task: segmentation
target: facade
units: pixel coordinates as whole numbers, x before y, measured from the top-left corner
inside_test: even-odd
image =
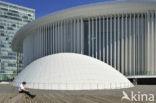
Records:
[[[23,28],[18,31],[15,36],[13,40],[12,47],[13,50],[19,52],[23,52],[24,56],[23,61],[26,68],[29,64],[38,59],[50,55],[60,53],[75,53],[87,55],[93,57],[106,63],[110,65],[120,72],[126,76],[156,76],[156,36],[156,2],[148,1],[119,1],[117,2],[106,2],[77,7],[65,10],[48,15],[37,20],[27,25]]]
[[[12,51],[11,46],[12,40],[16,32],[24,25],[30,22],[35,19],[35,10],[31,9],[16,5],[0,1],[0,80],[4,80],[13,79],[14,76],[20,71],[21,71],[22,67],[22,53],[17,53]]]
[[[27,83],[27,88],[41,89],[62,90],[79,90],[108,89],[117,89],[133,87],[133,84],[124,76],[118,71],[109,65],[103,62],[92,57],[80,54],[72,53],[57,53],[59,54],[54,54],[40,58],[31,63],[17,76],[13,82],[13,86],[18,86],[22,83],[20,82],[26,81]]]

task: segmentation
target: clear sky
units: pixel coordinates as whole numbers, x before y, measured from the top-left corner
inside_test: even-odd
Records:
[[[111,1],[116,1],[114,0],[0,0],[1,1],[3,1],[19,5],[35,9],[36,11],[36,18],[38,18],[47,14],[57,11],[62,10],[66,8],[70,8],[76,6],[87,4],[100,2]]]

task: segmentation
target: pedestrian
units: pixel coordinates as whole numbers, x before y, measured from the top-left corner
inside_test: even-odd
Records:
[[[33,95],[26,89],[25,89],[24,85],[25,87],[26,83],[24,80],[19,86],[18,91],[20,92],[18,93],[23,93],[27,95],[32,98],[33,98],[37,95]]]

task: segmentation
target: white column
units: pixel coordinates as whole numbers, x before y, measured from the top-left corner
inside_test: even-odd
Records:
[[[59,53],[62,53],[62,43],[61,45],[62,41],[62,21],[59,21],[59,42],[58,40],[59,44]]]
[[[70,42],[69,44],[70,40],[70,29],[69,31],[70,24],[70,20],[69,19],[65,22],[67,23],[66,28],[67,33],[66,37],[67,35],[66,39],[67,45],[66,47],[67,51],[65,52],[70,52]]]
[[[40,50],[41,46],[41,37],[40,30],[40,26],[38,26],[38,30],[39,40],[38,38],[39,42],[39,45],[38,43],[39,47],[38,49],[39,49],[38,53],[39,51],[38,58],[40,58],[40,54],[41,48]]]
[[[35,50],[36,48],[35,52],[35,56],[34,60],[38,59],[37,58],[38,48],[37,41],[38,37],[37,30],[38,29],[34,28],[34,32],[35,42],[35,47],[36,45]]]
[[[61,52],[65,52],[63,50],[64,44],[63,46],[64,42],[63,43],[64,39],[63,41],[64,37],[63,39],[64,35],[63,27],[64,29],[63,24],[63,19],[61,22]]]
[[[43,43],[44,45],[43,46],[44,50],[43,48],[44,53],[43,51],[44,55],[45,57],[46,52],[46,48],[45,50],[46,46],[45,43],[46,45],[46,41],[45,28],[45,24],[43,27],[43,38],[44,38]]]
[[[97,31],[98,33],[97,28],[98,30],[97,25],[97,23],[98,21],[96,16],[96,20],[95,23],[96,21],[95,27],[96,25],[95,30],[95,50],[96,56],[94,57],[98,58],[97,55],[97,45],[98,47],[97,38]]]
[[[41,50],[40,53],[41,51],[40,57],[43,57],[43,26],[40,26],[40,32],[41,40],[40,38],[41,42]]]
[[[106,50],[105,45],[106,41],[105,32],[105,17],[103,17],[103,62],[105,62],[106,56],[105,57]]]
[[[68,36],[69,42],[68,40],[69,45],[68,49],[69,48],[68,52],[72,52],[72,43],[71,39],[72,41],[71,34],[71,20],[72,19],[68,20]]]
[[[55,23],[53,23],[53,54],[55,54],[56,53],[55,48]]]
[[[59,26],[59,21],[57,21],[56,24],[56,40],[57,46],[56,44],[57,52],[58,54],[59,52],[59,30],[58,32]]]
[[[64,52],[64,21],[62,19],[62,52]]]
[[[44,54],[43,53],[43,26],[41,26],[41,56],[42,58]]]
[[[78,21],[76,17],[75,31],[75,41],[76,49],[76,53],[78,53],[78,28],[77,30],[78,26]]]
[[[76,19],[76,53],[79,53],[78,49],[79,51],[79,23],[78,25],[79,21],[80,20]]]
[[[47,26],[48,38],[48,55],[51,54],[51,43],[50,36],[51,38],[50,34],[50,30],[49,25],[50,27],[49,22]]]
[[[143,35],[142,37],[143,33],[142,32],[142,21],[141,14],[138,14],[138,38],[137,36],[138,40],[137,49],[138,47],[137,51],[138,57],[137,59],[138,63],[138,71],[137,73],[138,75],[142,74],[142,66],[141,65],[143,60],[141,59],[142,57],[142,50],[141,52],[142,48],[142,43],[141,43]]]
[[[34,32],[35,40],[36,50],[35,57],[35,61],[37,59],[38,51],[38,44],[37,46],[38,40],[38,35],[37,28],[34,29],[35,34]]]
[[[151,65],[150,56],[150,50],[151,52],[150,43],[150,33],[151,35],[150,28],[151,30],[150,21],[150,13],[148,11],[147,16],[147,23],[148,27],[147,32],[147,69],[148,75],[149,73],[151,69],[150,63]]]
[[[32,32],[31,36],[32,34],[32,46],[31,44],[32,50],[32,54],[31,61],[29,62],[33,61],[34,57],[35,59],[35,49],[36,49],[35,45],[35,41],[34,37],[35,39],[34,34],[34,30],[30,31]]]
[[[42,58],[44,55],[44,37],[45,39],[44,34],[44,26],[42,26],[42,39],[43,37],[42,42]]]
[[[145,30],[144,26],[145,28],[144,19],[144,14],[141,14],[141,26],[140,35],[142,36],[141,40],[140,44],[141,42],[141,55],[140,55],[142,60],[141,65],[141,70],[142,72],[141,73],[143,74],[145,70],[145,61],[144,63],[145,59],[145,54],[144,56],[145,52],[144,50],[145,46],[144,44],[145,44],[144,34],[145,36],[144,28]]]
[[[59,41],[60,43],[59,38],[59,20],[56,25],[57,25],[57,30],[56,28],[57,32],[57,53],[59,53]]]
[[[52,54],[54,54],[54,38],[53,31],[54,33],[53,29],[54,31],[53,27],[53,23],[51,23],[51,27],[52,31],[51,30],[52,36]]]
[[[147,51],[148,47],[147,48],[148,44],[147,41],[148,43],[147,38],[147,33],[148,35],[147,31],[148,27],[147,18],[147,13],[145,13],[145,20],[144,23],[145,29],[144,33],[145,31],[144,36],[144,43],[145,41],[144,45],[146,46],[144,48],[145,52],[144,50],[145,54],[145,58],[144,56],[145,63],[144,61],[145,65],[144,71],[146,74],[147,70],[147,67],[148,69],[147,64],[148,64],[147,53],[148,49]]]
[[[71,42],[70,40],[71,46],[71,51],[69,52],[73,52],[73,20],[71,18],[70,23],[70,38]]]
[[[57,44],[58,49],[58,53],[60,53],[61,49],[60,51],[61,47],[60,49],[60,41],[61,43],[60,36],[60,21],[58,21],[58,30],[57,28],[58,33],[57,31],[58,35],[57,38],[58,36],[57,40],[58,46]]]
[[[41,37],[40,26],[38,27],[39,35],[39,56],[38,56],[40,59],[41,55]]]
[[[36,26],[35,31],[35,37],[36,35],[35,42],[36,48],[36,52],[35,61],[38,57],[38,51],[39,53],[38,48],[38,30]]]
[[[154,60],[154,56],[155,52],[154,54],[154,48],[156,45],[154,45],[154,13],[152,11],[151,16],[151,46],[150,44],[151,48],[151,70],[152,68],[151,74],[154,74],[154,72],[156,68],[154,68],[154,62],[155,64]]]
[[[118,15],[118,21],[117,19],[118,23],[117,26],[118,24],[118,29],[117,27],[118,31],[118,33],[117,37],[118,35],[117,40],[117,45],[118,43],[117,48],[118,54],[117,55],[118,59],[117,57],[117,70],[120,71],[121,71],[120,66],[120,57],[121,59],[120,52],[120,15]]]
[[[81,54],[85,53],[84,52],[84,25],[82,17],[81,19]]]
[[[88,22],[88,42],[89,40],[88,47],[89,47],[88,50],[89,56],[91,56],[91,25],[90,21],[91,22],[89,17]]]
[[[125,74],[123,73],[125,72],[124,69],[124,55],[125,57],[124,50],[124,16],[123,18],[124,15],[122,13],[122,17],[121,21],[122,19],[121,26],[121,73]]]
[[[125,37],[125,74],[128,75],[128,70],[129,72],[128,67],[128,35],[127,26],[128,28],[127,23],[127,16],[126,14],[125,21],[125,35],[124,33]]]
[[[137,34],[136,38],[137,36],[136,41],[136,46],[137,50],[136,51],[136,55],[137,59],[136,60],[137,66],[136,70],[137,68],[137,76],[139,72],[140,74],[140,63],[141,63],[139,59],[140,55],[140,53],[141,53],[139,49],[140,49],[139,43],[140,41],[139,35],[140,37],[139,33],[140,29],[140,24],[139,26],[140,22],[139,19],[140,21],[139,15],[141,14],[137,14],[137,26],[136,24],[137,28],[137,32],[136,36]]]
[[[92,57],[94,57],[94,18],[92,18],[92,38],[91,36],[92,44]]]
[[[110,46],[109,44],[110,48],[110,65],[113,66],[112,61],[113,63],[112,50],[113,46],[112,45],[112,15],[110,18],[110,35],[109,33],[110,37],[109,40],[110,38],[110,44],[109,42]]]
[[[44,34],[44,57],[46,54],[46,28],[44,24],[44,30],[43,28]]]
[[[41,35],[40,30],[40,26],[38,26],[38,31],[39,37],[38,41],[39,39],[39,44],[38,42],[39,47],[38,50],[39,50],[38,53],[39,51],[38,58],[40,58],[41,54]]]
[[[38,29],[38,25],[36,29],[35,32],[36,30],[35,36],[36,34],[36,42],[35,40],[36,44],[36,60],[38,58],[39,48],[39,36]]]
[[[50,29],[51,33],[50,31],[51,39],[50,38],[51,42],[51,54],[53,54],[53,38],[52,31],[53,33],[52,28],[52,23],[50,23]]]
[[[74,34],[73,32],[74,40],[74,52],[76,52],[76,28],[75,30],[76,26],[76,20],[74,18]]]
[[[109,27],[108,22],[108,18],[107,16],[106,27],[106,52],[107,50],[106,55],[106,63],[109,63],[109,58],[110,60],[109,55],[109,48],[108,41],[109,37],[108,39],[109,33],[108,35],[109,31],[108,33],[109,29],[108,25]]]
[[[51,24],[50,22],[48,28],[49,26],[49,38],[50,42],[49,40],[49,45],[50,53],[49,53],[51,56],[52,52],[52,37],[51,28]]]
[[[60,22],[58,20],[57,25],[57,42],[58,54],[60,51]]]
[[[77,22],[77,48],[78,46],[77,51],[79,53],[81,53],[81,46],[80,48],[81,44],[81,40],[80,42],[81,35],[80,32],[81,34],[80,29],[80,19],[78,17]]]
[[[55,36],[54,33],[55,35],[54,31],[55,33],[54,27],[54,23],[52,24],[53,32],[53,54],[55,54]]]
[[[44,57],[45,55],[45,53],[46,51],[45,52],[46,48],[45,50],[46,46],[45,43],[46,45],[45,39],[46,41],[45,30],[45,24],[43,27],[43,33],[44,41],[43,39],[44,46],[43,44],[44,51],[43,49],[44,53]]]
[[[102,33],[101,28],[101,17],[99,17],[99,42],[98,40],[99,44],[99,59],[102,60],[102,58],[101,51],[102,53],[101,44],[102,46],[101,37],[101,31]]]
[[[56,46],[55,44],[56,53],[58,53],[58,30],[57,32],[58,26],[58,22],[56,22],[55,25],[55,40]]]
[[[133,63],[133,74],[136,75],[136,70],[135,65],[136,67],[135,63],[136,61],[135,57],[136,59],[135,55],[136,56],[135,48],[137,48],[135,46],[136,42],[135,44],[136,39],[135,41],[136,33],[136,21],[135,23],[136,19],[135,15],[136,16],[134,13],[133,24],[133,61],[132,59]]]
[[[47,43],[46,41],[47,45],[47,56],[49,53],[49,48],[50,50],[49,46],[49,42],[50,44],[49,39],[49,32],[48,28],[49,24],[48,23],[46,27],[47,35]]]
[[[129,68],[128,66],[129,70],[129,75],[133,75],[131,74],[132,72],[132,58],[131,60],[132,54],[132,15],[130,13],[129,24]]]
[[[44,27],[45,39],[44,43],[45,41],[45,57],[47,54],[47,35],[46,24]]]
[[[66,47],[67,41],[67,37],[66,39],[67,35],[67,31],[66,28],[67,24],[65,19],[64,21],[64,52],[67,52]]]
[[[47,41],[46,30],[46,25],[44,25],[44,56],[46,56],[47,47],[47,43],[46,45]]]
[[[113,22],[114,26],[114,34],[113,32],[114,38],[114,45],[113,43],[114,47],[114,52],[113,50],[114,56],[114,68],[117,69],[116,64],[117,60],[116,62],[116,58],[117,50],[116,52],[117,42],[116,44],[117,40],[116,38],[117,36],[116,23],[116,16],[115,14]]]
[[[36,42],[35,44],[36,37],[37,36],[33,34],[35,34],[35,29],[32,30],[33,40],[33,46],[32,44],[33,50],[33,57],[31,61],[35,60],[36,56],[36,44],[35,46]]]

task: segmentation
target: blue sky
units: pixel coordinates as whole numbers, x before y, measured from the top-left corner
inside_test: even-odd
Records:
[[[87,4],[100,2],[109,1],[115,1],[113,0],[0,0],[1,1],[3,1],[19,5],[35,9],[36,11],[36,18],[38,18],[47,14],[57,11],[67,8],[70,8],[76,6]]]

